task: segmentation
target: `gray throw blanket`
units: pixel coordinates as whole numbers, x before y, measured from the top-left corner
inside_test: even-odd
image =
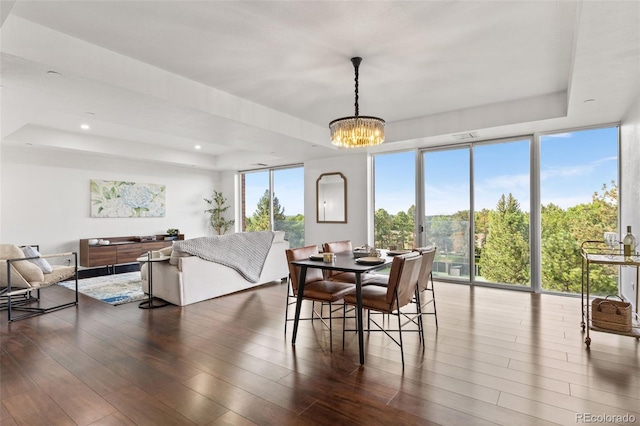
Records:
[[[176,241],[173,246],[174,250],[182,251],[209,261],[215,262],[234,269],[250,282],[254,283],[258,281],[274,237],[274,231],[261,231],[259,232],[246,232],[210,237],[202,237],[181,241]]]

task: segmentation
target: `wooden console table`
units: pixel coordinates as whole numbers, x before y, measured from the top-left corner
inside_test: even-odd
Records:
[[[161,249],[172,245],[173,241],[163,239],[169,235],[163,234],[155,235],[156,240],[146,241],[138,241],[136,236],[114,237],[104,237],[100,239],[111,241],[109,245],[89,245],[89,239],[80,239],[80,265],[84,267],[91,267],[110,266],[120,264],[135,263],[139,257],[148,252]],[[179,234],[176,240],[184,240],[184,234]]]

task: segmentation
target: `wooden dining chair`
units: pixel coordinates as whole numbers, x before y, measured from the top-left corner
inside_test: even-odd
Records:
[[[312,268],[307,268],[303,298],[307,300],[322,302],[320,313],[315,311],[315,306],[312,306],[312,314],[310,318],[302,318],[308,320],[320,319],[323,324],[328,327],[330,334],[330,348],[332,351],[332,328],[333,304],[342,300],[342,296],[355,287],[351,284],[335,281],[325,280],[320,269]],[[294,319],[288,319],[288,314],[289,306],[296,304],[297,300],[301,268],[289,262],[296,260],[308,260],[311,255],[318,254],[318,245],[313,245],[304,247],[291,249],[286,249],[286,257],[289,264],[289,284],[287,292],[287,302],[285,312],[285,335],[286,333],[286,322]],[[322,313],[322,308],[324,304],[328,304],[329,310],[329,323],[327,324]]]
[[[410,254],[395,257],[392,264],[388,282],[386,286],[367,285],[362,287],[362,308],[368,310],[370,321],[375,324],[378,330],[371,330],[369,326],[367,331],[382,331],[401,348],[402,365],[404,370],[404,350],[402,336],[402,328],[409,323],[417,325],[418,329],[411,329],[406,331],[417,331],[421,337],[421,341],[424,342],[423,331],[420,322],[408,321],[402,324],[402,317],[407,317],[401,308],[413,302],[418,280],[418,276],[423,259],[418,253],[408,253]],[[371,314],[376,312],[382,314],[396,315],[398,319],[398,329],[387,328],[370,318]],[[353,290],[343,296],[345,305],[357,306],[357,292]],[[389,332],[398,332],[398,339],[393,337]],[[344,334],[346,330],[343,324],[343,347],[344,345]]]

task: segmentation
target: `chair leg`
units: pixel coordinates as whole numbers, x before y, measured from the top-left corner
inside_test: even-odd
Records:
[[[287,282],[287,288],[285,302],[285,316],[284,333],[286,337],[288,318],[288,310],[290,293],[289,291],[290,289],[291,277],[289,274]]]
[[[434,309],[435,323],[437,329],[438,327],[437,311],[436,304],[435,289],[432,277],[431,278],[431,288],[433,303]]]
[[[420,340],[423,348],[425,347],[424,333],[424,329],[421,306],[420,292],[418,288],[416,287],[415,295],[416,301],[416,309],[418,320],[418,326],[419,330],[418,331]]]
[[[346,309],[346,303],[343,302],[343,309],[342,336],[342,348],[344,351],[345,343],[345,337]]]
[[[403,347],[402,330],[401,317],[400,310],[398,307],[398,326],[399,340],[401,352],[402,366],[404,371],[404,352]],[[396,307],[397,305],[398,300],[397,293],[397,289],[396,291]]]
[[[329,302],[329,323],[330,341],[330,351],[332,352],[332,310],[332,302]]]

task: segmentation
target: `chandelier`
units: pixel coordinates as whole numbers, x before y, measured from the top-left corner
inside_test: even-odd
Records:
[[[380,118],[368,116],[360,116],[358,102],[358,88],[359,66],[362,60],[360,57],[355,57],[350,59],[353,64],[355,72],[355,115],[334,120],[329,123],[331,135],[331,143],[339,147],[354,148],[378,145],[384,142],[384,133],[385,121]]]

